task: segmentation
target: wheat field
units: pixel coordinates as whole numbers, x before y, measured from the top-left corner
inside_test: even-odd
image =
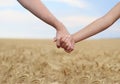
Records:
[[[104,40],[106,39],[100,40],[87,40],[80,42],[75,45],[75,49],[71,54],[65,53],[63,49],[57,49],[53,41],[51,40],[19,40],[1,39],[0,42],[0,84],[120,84],[120,39],[110,39]]]

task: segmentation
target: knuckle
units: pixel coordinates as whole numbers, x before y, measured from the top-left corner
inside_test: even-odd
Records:
[[[68,42],[66,45],[67,46],[69,46]]]

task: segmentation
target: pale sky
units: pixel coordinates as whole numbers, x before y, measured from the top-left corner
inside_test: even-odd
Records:
[[[18,0],[1,0],[0,3],[0,38],[52,38],[55,36],[56,32],[54,28],[48,25],[37,18],[28,11],[21,6],[17,1]],[[71,34],[74,33],[83,28],[89,24],[93,21],[97,19],[107,13],[112,7],[120,1],[118,0],[42,0],[42,1],[52,13],[58,19],[64,24]],[[92,37],[93,38],[120,38],[120,20],[119,20],[113,24],[111,27],[103,32]]]

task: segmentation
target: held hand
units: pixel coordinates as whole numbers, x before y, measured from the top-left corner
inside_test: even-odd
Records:
[[[61,31],[57,31],[56,38],[54,40],[56,43],[57,48],[62,48],[68,53],[69,53],[74,50],[74,45],[75,43],[72,37],[69,33],[64,31],[65,32]]]
[[[54,42],[56,42],[57,49],[58,48],[62,47],[60,45],[60,39],[67,35],[70,35],[68,31],[67,31],[65,27],[62,23],[59,23],[55,26],[56,30],[56,37],[54,38]]]
[[[61,44],[60,40],[65,36],[69,36],[70,35],[68,31],[67,33],[67,30],[63,30],[65,29],[61,30],[58,30],[56,33],[56,37],[54,38],[54,42],[56,42],[57,49],[58,48],[62,47],[61,46]]]
[[[56,38],[55,36],[54,42],[56,42],[57,49],[58,48],[63,48],[66,52],[71,53],[69,52],[73,51],[74,47],[74,42],[71,36],[67,30],[66,29],[64,25],[62,24],[59,25],[59,24],[55,27],[58,27],[55,29],[58,29],[56,33]]]
[[[69,53],[74,50],[74,46],[75,42],[72,36],[70,35],[68,36],[64,36],[60,41],[62,49],[63,47],[64,49],[67,53]]]

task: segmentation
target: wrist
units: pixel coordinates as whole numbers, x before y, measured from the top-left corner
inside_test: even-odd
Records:
[[[75,43],[79,42],[78,41],[78,40],[75,34],[73,34],[71,35]]]
[[[67,30],[64,25],[60,22],[55,26],[57,32],[58,31],[67,31]]]

